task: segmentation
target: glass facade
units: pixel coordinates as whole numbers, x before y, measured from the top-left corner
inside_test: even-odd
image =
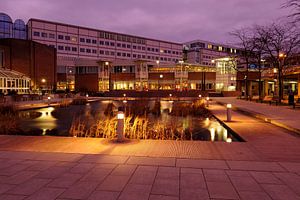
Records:
[[[0,38],[10,38],[23,39],[27,39],[27,33],[26,26],[23,20],[19,19],[18,19],[13,23],[11,18],[6,14],[4,13],[0,13]]]

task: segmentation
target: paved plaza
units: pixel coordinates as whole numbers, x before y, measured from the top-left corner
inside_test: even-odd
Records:
[[[83,199],[104,200],[117,199],[140,200],[147,199],[151,200],[238,199],[256,200],[273,199],[291,200],[300,198],[300,137],[288,130],[238,112],[233,111],[233,122],[223,122],[229,127],[240,135],[246,142],[234,142],[230,143],[216,142],[181,141],[156,141],[152,140],[140,141],[132,141],[122,144],[118,144],[96,138],[37,137],[11,136],[0,136],[0,200],[34,199],[39,200],[48,200],[53,199],[62,200]],[[214,103],[210,108],[216,117],[222,120],[226,120],[226,107]]]

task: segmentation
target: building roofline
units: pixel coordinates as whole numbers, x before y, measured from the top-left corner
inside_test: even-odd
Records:
[[[213,42],[199,39],[195,39],[197,40],[194,40],[183,43],[184,45],[193,43],[197,42],[208,43],[214,45],[222,46],[232,48],[239,49],[239,48],[235,46],[222,43]]]
[[[27,24],[31,21],[36,21],[40,22],[49,23],[57,25],[67,26],[75,28],[87,29],[95,31],[102,31],[114,34],[119,34],[128,36],[132,37],[136,37],[141,39],[152,40],[154,41],[167,43],[172,44],[178,45],[182,45],[185,43],[180,43],[176,42],[166,41],[157,39],[149,38],[146,37],[133,35],[124,33],[109,31],[100,29],[92,28],[81,26],[70,24],[58,22],[50,21],[41,19],[31,18],[30,18],[27,23]]]

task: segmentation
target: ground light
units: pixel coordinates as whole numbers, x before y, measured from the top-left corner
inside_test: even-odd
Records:
[[[232,110],[232,104],[228,104],[226,105],[227,109],[227,121],[230,122],[232,117],[232,112],[231,114]]]
[[[50,96],[47,97],[48,101],[48,106],[50,106],[50,102],[51,98]]]
[[[209,107],[209,100],[210,100],[208,96],[206,99],[206,106]]]
[[[119,111],[117,115],[117,138],[118,136],[117,141],[119,142],[123,142],[124,138],[124,120],[125,116],[124,113],[125,112]]]

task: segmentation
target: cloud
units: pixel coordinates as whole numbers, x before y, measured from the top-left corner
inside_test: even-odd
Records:
[[[70,0],[1,0],[1,11],[10,15],[13,19],[20,18],[26,21],[30,18],[37,18],[83,26],[136,35],[178,42],[184,42],[196,39],[201,39],[222,42],[226,42],[230,40],[228,33],[237,28],[249,26],[256,24],[264,24],[275,20],[288,14],[288,10],[279,8],[286,0],[244,0],[146,0],[148,1],[140,0]]]

